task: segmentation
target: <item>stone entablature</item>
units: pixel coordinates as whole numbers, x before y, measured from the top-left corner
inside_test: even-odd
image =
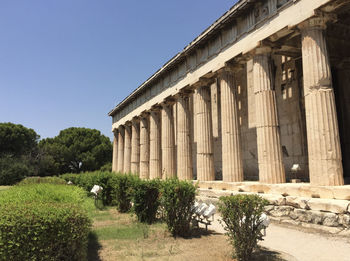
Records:
[[[148,110],[152,105],[162,102],[164,98],[174,95],[180,90],[188,85],[192,85],[197,82],[200,78],[217,71],[224,66],[226,62],[235,57],[248,52],[255,48],[259,43],[267,37],[278,33],[275,37],[279,37],[290,32],[284,28],[296,26],[301,22],[314,14],[314,11],[331,0],[298,1],[286,0],[276,0],[250,1],[244,0],[238,2],[234,7],[218,20],[171,60],[167,63],[156,73],[151,77],[108,114],[113,117],[113,126],[117,126],[131,120],[135,116],[139,115],[142,110]]]

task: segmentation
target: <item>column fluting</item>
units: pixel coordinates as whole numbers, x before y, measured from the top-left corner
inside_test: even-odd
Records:
[[[112,172],[117,172],[118,168],[118,132],[117,130],[113,130],[114,137],[113,142],[113,147],[112,164]]]
[[[177,159],[177,175],[180,180],[193,180],[192,151],[191,147],[190,132],[190,119],[189,100],[189,96],[185,94],[180,94],[177,98]]]
[[[328,53],[324,32],[326,19],[317,17],[304,22],[300,25],[302,41],[302,55],[305,103],[308,149],[309,169],[310,183],[314,185],[331,186],[344,185],[342,159],[338,123],[333,86]]]
[[[254,81],[254,88],[256,108],[256,118],[257,140],[258,153],[259,175],[259,181],[263,183],[285,183],[285,172],[283,162],[278,120],[277,107],[272,75],[271,68],[271,58],[269,53],[270,49],[268,48],[263,49],[258,49],[254,57],[253,73]]]
[[[161,137],[162,155],[162,175],[163,179],[168,178],[175,177],[176,175],[175,149],[175,133],[174,126],[173,107],[173,103],[168,104],[163,104],[161,112],[161,133],[162,139]]]
[[[152,110],[150,113],[150,160],[149,164],[150,179],[161,178],[162,178],[161,159],[161,136],[160,115],[158,110]]]
[[[221,110],[221,118],[222,140],[222,169],[223,181],[228,182],[238,182],[243,181],[243,169],[242,154],[240,138],[240,129],[238,116],[237,97],[236,86],[233,72],[224,71],[220,74]]]
[[[149,179],[149,116],[147,115],[142,115],[140,119],[140,178],[145,179]]]
[[[123,169],[124,163],[124,128],[123,126],[119,126],[118,131],[118,166],[117,171],[121,173],[125,172],[124,171],[124,167]]]
[[[132,129],[131,154],[131,173],[139,175],[140,157],[140,123],[139,119],[135,118],[132,121]]]
[[[196,128],[197,146],[197,180],[204,181],[211,181],[215,180],[214,160],[213,153],[213,145],[211,113],[211,103],[210,88],[207,86],[203,86],[196,89],[194,96],[195,101],[194,103],[196,107],[195,110],[196,124],[197,124]]]
[[[131,167],[131,128],[129,124],[128,124],[123,128],[125,128],[124,141],[124,164],[123,169],[124,173],[130,173]]]

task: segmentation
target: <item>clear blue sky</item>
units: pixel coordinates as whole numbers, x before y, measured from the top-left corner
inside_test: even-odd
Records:
[[[110,110],[184,47],[232,6],[237,1],[231,0],[194,0],[190,1],[180,0],[173,1],[155,0],[142,1],[120,0],[0,0],[0,122],[13,122],[32,128],[43,138],[56,136],[60,130],[70,127],[85,127],[97,129],[111,138],[111,118],[106,115]]]

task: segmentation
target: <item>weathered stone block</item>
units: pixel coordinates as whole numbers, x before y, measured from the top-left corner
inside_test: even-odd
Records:
[[[260,196],[265,199],[269,201],[270,204],[278,206],[286,205],[286,201],[285,197],[279,195],[267,194],[261,194]]]
[[[286,217],[290,216],[290,214],[294,209],[293,207],[287,206],[278,206],[280,207],[276,207],[274,210],[270,211],[270,214],[275,217]]]
[[[343,215],[339,215],[339,224],[345,227],[349,228],[350,226],[350,215],[348,214],[341,214]]]
[[[292,206],[296,208],[305,209],[310,209],[308,205],[309,198],[305,198],[292,196],[287,196],[286,199],[286,205]]]
[[[320,199],[310,199],[307,203],[311,210],[323,211],[335,213],[346,213],[349,206],[349,201],[343,200]]]
[[[324,213],[323,225],[331,227],[335,227],[339,226],[339,219],[338,215],[337,215],[333,213]]]

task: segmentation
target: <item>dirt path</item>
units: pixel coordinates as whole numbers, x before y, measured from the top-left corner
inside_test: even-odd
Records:
[[[310,229],[301,229],[278,224],[269,224],[271,225],[267,228],[265,240],[259,243],[260,245],[269,249],[285,253],[289,256],[288,260],[309,261],[350,261],[350,239],[323,233],[316,232]],[[210,228],[220,233],[224,233],[225,232],[221,225],[218,221],[219,217],[216,217],[216,220]]]

